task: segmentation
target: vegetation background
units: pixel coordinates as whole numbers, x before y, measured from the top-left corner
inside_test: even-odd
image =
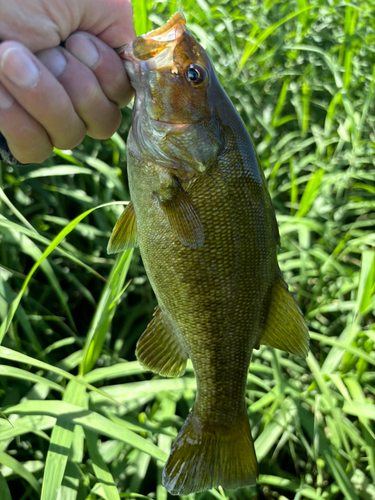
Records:
[[[374,104],[375,18],[373,1],[311,0],[207,0],[161,1],[134,0],[135,22],[138,35],[164,23],[178,8],[185,13],[191,32],[202,42],[214,62],[219,77],[254,139],[269,185],[282,235],[279,260],[284,276],[304,312],[312,334],[311,352],[306,361],[265,347],[254,353],[248,378],[247,404],[260,467],[258,486],[234,491],[215,490],[187,497],[192,499],[375,499],[375,352],[374,298],[375,282],[375,108]],[[152,316],[155,300],[137,250],[114,257],[106,255],[107,240],[122,209],[121,204],[99,205],[130,200],[126,180],[126,139],[131,119],[131,109],[125,109],[120,130],[110,140],[99,142],[88,138],[74,151],[58,151],[42,165],[11,167],[1,163],[0,268],[0,376],[0,500],[85,500],[131,498],[167,499],[167,493],[161,485],[161,470],[173,441],[194,400],[195,381],[191,367],[182,379],[164,379],[144,371],[135,360],[135,343]]]

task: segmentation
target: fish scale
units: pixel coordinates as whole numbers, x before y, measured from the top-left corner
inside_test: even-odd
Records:
[[[245,391],[249,364],[253,349],[265,344],[305,357],[308,350],[308,331],[298,306],[288,291],[277,262],[276,249],[279,239],[275,216],[263,172],[245,126],[217,80],[212,64],[204,50],[187,30],[183,16],[178,12],[164,27],[134,40],[124,51],[125,65],[136,93],[132,127],[128,140],[128,176],[131,201],[116,225],[109,243],[109,252],[129,248],[138,242],[146,271],[158,301],[154,317],[137,343],[137,357],[145,368],[165,376],[180,376],[184,373],[187,357],[191,358],[197,381],[196,401],[174,443],[163,473],[163,484],[171,494],[185,495],[218,486],[233,488],[255,484],[258,471],[245,400]]]

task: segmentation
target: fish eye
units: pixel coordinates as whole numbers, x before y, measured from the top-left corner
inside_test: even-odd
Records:
[[[195,64],[191,64],[186,68],[185,72],[185,76],[187,80],[190,84],[194,86],[198,86],[202,84],[206,79],[207,75],[205,70],[201,67]]]

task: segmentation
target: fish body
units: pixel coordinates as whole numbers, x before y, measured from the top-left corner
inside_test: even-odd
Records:
[[[288,292],[277,262],[276,249],[279,237],[274,211],[257,155],[242,121],[219,83],[210,60],[204,50],[187,30],[183,16],[178,12],[165,26],[133,41],[125,50],[126,67],[136,94],[131,131],[128,140],[128,173],[131,202],[116,225],[109,244],[109,251],[118,251],[138,244],[148,276],[158,301],[154,317],[137,344],[137,357],[144,367],[165,376],[181,376],[184,372],[187,358],[191,357],[197,381],[196,401],[174,444],[163,473],[163,485],[173,494],[188,494],[220,485],[229,489],[254,484],[258,471],[245,400],[245,388],[252,351],[263,343],[304,356],[308,349],[308,331],[298,307]]]

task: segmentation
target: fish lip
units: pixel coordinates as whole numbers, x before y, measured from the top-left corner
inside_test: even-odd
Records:
[[[135,63],[139,63],[139,60],[134,56],[133,49],[133,39],[129,44],[124,45],[116,50],[116,51],[120,56],[120,57],[126,61],[132,62]]]

